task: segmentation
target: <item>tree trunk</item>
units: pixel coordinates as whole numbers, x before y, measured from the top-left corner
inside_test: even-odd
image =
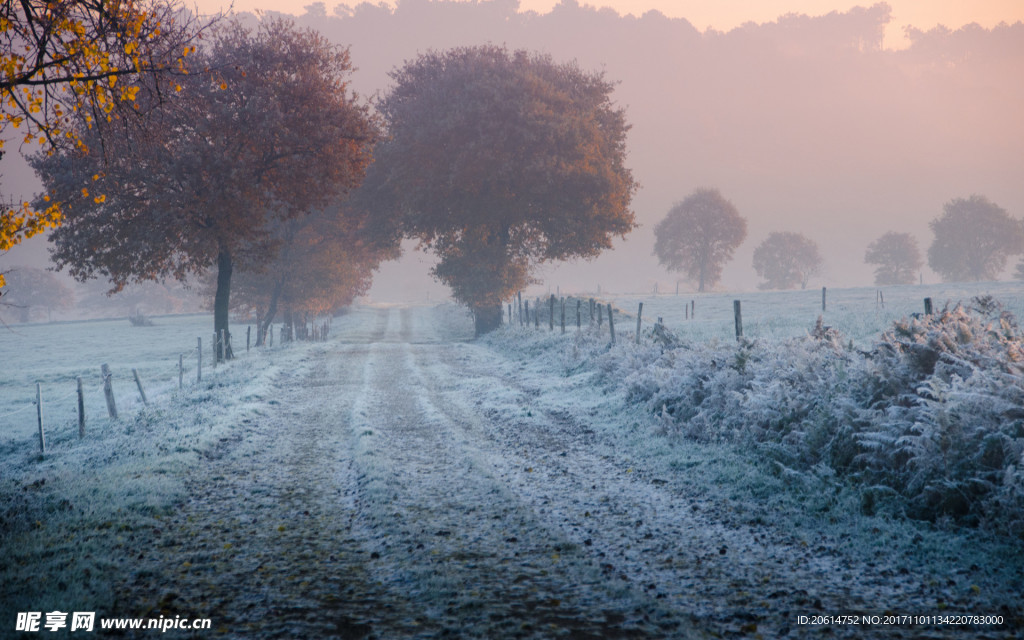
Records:
[[[263,346],[266,341],[266,334],[275,317],[279,300],[283,290],[285,280],[285,276],[282,274],[276,283],[272,292],[265,316],[261,325],[261,329],[258,331],[257,346]]]
[[[290,307],[285,310],[283,321],[285,328],[285,332],[287,335],[287,341],[292,341],[294,334],[294,323],[293,314]],[[282,344],[286,341],[283,339]]]
[[[474,308],[475,328],[475,334],[477,337],[494,330],[501,326],[502,320],[502,306],[500,301],[490,305],[485,305]]]
[[[219,337],[223,330],[225,337],[230,335],[228,326],[230,285],[233,267],[231,253],[225,248],[221,248],[218,254],[217,265],[217,281],[214,305],[215,334]],[[234,357],[229,346],[225,350],[225,360]],[[218,347],[215,351],[219,361],[221,351]]]

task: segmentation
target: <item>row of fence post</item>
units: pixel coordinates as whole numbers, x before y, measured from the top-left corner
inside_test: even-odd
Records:
[[[109,417],[113,420],[118,419],[118,412],[113,387],[111,370],[107,363],[102,363],[101,368],[102,384]],[[229,332],[222,330],[213,336],[213,363],[215,368],[218,360],[226,360],[231,353]],[[36,401],[38,433],[40,452],[46,453],[46,441],[42,410],[42,396],[41,383],[36,383]],[[85,410],[83,381],[81,377],[76,377],[78,428],[80,438],[85,438]],[[197,357],[196,378],[197,384],[202,382],[203,354],[202,337],[197,337],[196,353]],[[314,340],[326,340],[330,329],[330,322],[325,322],[318,326],[314,325],[310,334]],[[137,369],[133,368],[132,373],[143,405],[148,405],[148,401],[141,377]],[[179,354],[178,365],[178,389],[184,388],[184,354]],[[247,326],[246,337],[246,351],[250,351],[251,339],[251,326]],[[273,333],[270,331],[270,342],[269,346],[273,346]]]
[[[114,394],[111,369],[107,363],[102,363],[101,368],[101,374],[103,390],[109,417],[113,420],[119,419],[116,401]],[[82,377],[78,376],[76,381],[78,430],[80,439],[85,437],[85,414],[84,389]],[[46,441],[42,410],[42,398],[41,383],[36,383],[36,403],[39,444],[41,454],[46,452]],[[133,367],[131,371],[143,405],[148,406],[148,401],[141,377],[137,369]],[[197,357],[196,382],[200,383],[202,379],[202,338],[197,336],[197,344],[196,351]],[[215,349],[219,347],[222,359],[225,355],[228,335],[222,329],[220,341],[215,333]],[[178,367],[178,389],[182,389],[184,385],[184,354],[179,354]],[[248,339],[250,334],[247,330],[247,352],[249,348]],[[214,362],[218,359],[215,353]]]
[[[735,336],[737,340],[743,340],[742,306],[740,300],[733,300]],[[528,326],[530,315],[529,300],[523,301],[521,291],[517,295],[520,326]],[[603,321],[603,305],[589,298],[590,322],[593,323],[596,308],[597,327],[601,328]],[[639,344],[642,325],[643,302],[639,302],[636,318],[637,323],[635,341]],[[554,325],[556,297],[551,294],[549,305],[549,330],[554,331]],[[608,302],[607,307],[611,344],[615,343],[614,325],[612,318],[612,305]],[[684,314],[687,320],[695,318],[695,301],[691,300],[689,304],[685,305]],[[924,315],[933,315],[933,299],[927,296],[924,300]],[[561,298],[561,330],[564,335],[566,327],[565,299]],[[582,300],[577,298],[577,329],[582,328]],[[540,298],[535,301],[534,312],[534,326],[539,328]],[[827,310],[827,288],[822,286],[822,312]],[[513,308],[511,302],[508,307],[509,323],[513,324]],[[877,291],[876,302],[884,305],[881,291]],[[662,323],[660,316],[657,323]]]
[[[531,315],[530,300],[523,300],[520,291],[515,298],[515,312],[511,301],[508,305],[508,317],[510,325],[515,323],[517,313],[519,326],[530,326],[531,318],[536,329],[540,327],[541,302],[540,298],[536,298]],[[559,307],[559,324],[562,334],[566,332],[567,323],[566,298],[558,299],[553,293],[548,300],[549,308],[548,312],[549,330],[554,332],[555,324],[555,313],[556,303]],[[593,325],[595,318],[598,327],[602,327],[605,306],[597,302],[594,298],[590,298],[588,308],[588,322]],[[583,311],[582,299],[576,298],[576,325],[578,331],[582,328]],[[612,318],[612,306],[609,302],[606,307],[609,318],[609,329],[612,342],[614,343],[614,326]]]
[[[110,418],[116,420],[118,415],[112,384],[112,374],[108,364],[104,363],[101,366],[101,374],[105,398]],[[86,424],[85,417],[84,388],[82,376],[76,377],[77,415],[78,430],[80,439],[85,437],[85,428]],[[45,454],[46,450],[46,442],[42,408],[42,400],[41,383],[36,382],[36,410],[40,453]],[[148,402],[141,379],[137,370],[133,368],[132,372],[143,404],[148,406]]]

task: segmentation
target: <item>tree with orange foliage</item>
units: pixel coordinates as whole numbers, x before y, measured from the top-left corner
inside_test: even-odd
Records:
[[[625,163],[627,126],[623,109],[614,106],[610,97],[614,87],[601,73],[587,73],[573,64],[556,64],[549,57],[490,45],[423,54],[391,74],[396,87],[377,105],[387,124],[389,136],[380,149],[368,180],[378,187],[380,202],[398,214],[405,233],[426,245],[441,258],[432,273],[475,313],[477,334],[492,330],[501,323],[501,302],[530,282],[532,269],[539,263],[581,257],[590,258],[611,247],[612,236],[625,236],[635,225],[630,203],[637,186]]]
[[[280,248],[272,261],[239,270],[236,276],[232,307],[237,311],[256,313],[258,320],[257,345],[263,345],[268,327],[278,314],[279,309],[284,309],[285,324],[290,324],[296,315],[336,313],[370,288],[373,274],[382,261],[399,257],[398,237],[375,228],[368,216],[370,212],[345,201],[304,217],[280,222],[276,235]]]
[[[271,260],[279,244],[272,232],[275,223],[304,216],[335,200],[360,182],[379,132],[367,109],[346,87],[351,65],[348,50],[333,45],[313,30],[301,30],[286,20],[268,20],[254,32],[235,22],[218,29],[211,47],[202,47],[188,60],[211,73],[185,75],[178,90],[149,119],[149,144],[127,138],[105,141],[114,151],[106,160],[90,145],[88,151],[72,148],[55,155],[37,157],[34,164],[50,194],[62,204],[67,220],[51,235],[53,260],[79,280],[100,276],[110,279],[116,289],[132,282],[172,277],[182,280],[215,267],[217,275],[213,326],[218,335],[227,330],[232,269]]]
[[[159,93],[167,89],[162,77],[184,73],[184,60],[206,26],[176,3],[164,0],[9,0],[0,4],[0,154],[5,135],[17,129],[23,144],[39,143],[48,152],[65,145],[84,147],[84,139],[75,132],[79,122],[100,130],[116,121],[133,121],[140,114],[138,98],[140,89]],[[60,224],[64,215],[56,201],[45,201],[35,208],[26,202],[0,204],[0,251],[5,251],[28,238]],[[0,273],[0,288],[5,283]]]

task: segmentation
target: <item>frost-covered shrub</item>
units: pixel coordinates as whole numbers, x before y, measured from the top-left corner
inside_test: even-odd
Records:
[[[1013,317],[991,298],[975,299],[969,307],[959,305],[935,315],[902,320],[882,336],[881,343],[870,356],[873,377],[864,384],[870,391],[865,413],[872,417],[857,438],[863,451],[859,457],[865,480],[894,487],[905,497],[909,515],[929,519],[950,516],[968,523],[986,523],[1024,535],[1024,370],[1024,334]]]
[[[686,343],[659,326],[638,345],[629,340],[608,349],[607,340],[587,331],[560,343],[565,371],[595,370],[597,383],[623,391],[628,401],[659,416],[667,429],[689,439],[735,443],[753,448],[788,474],[835,474],[864,486],[866,511],[875,511],[880,498],[912,517],[933,520],[949,517],[966,524],[980,524],[1024,536],[1024,335],[1013,317],[991,299],[977,299],[969,306],[948,307],[936,315],[899,320],[868,353],[854,349],[836,332],[820,325],[803,337],[779,341]]]
[[[685,436],[708,441],[727,441],[761,446],[786,467],[809,469],[823,461],[842,467],[848,465],[855,454],[852,432],[846,427],[852,409],[846,401],[845,386],[849,381],[850,355],[837,343],[808,336],[776,343],[756,342],[688,345],[665,351],[648,367],[632,369],[622,382],[628,397],[658,413]]]

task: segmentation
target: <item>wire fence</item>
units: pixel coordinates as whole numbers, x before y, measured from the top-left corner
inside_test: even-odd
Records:
[[[731,339],[735,337],[776,340],[802,336],[815,330],[819,316],[824,326],[833,328],[860,347],[871,345],[898,320],[913,314],[927,314],[929,301],[934,312],[938,312],[947,305],[968,304],[977,296],[991,296],[1019,319],[1024,319],[1024,282],[998,282],[827,289],[823,288],[792,291],[627,294],[615,293],[530,296],[518,295],[504,305],[502,321],[513,327],[558,332],[591,327],[599,329],[609,337],[613,326],[622,341],[626,335],[635,340],[637,331],[650,331],[659,324],[686,340],[702,341]],[[608,322],[608,305],[614,310],[613,325]]]
[[[0,446],[7,450],[18,443],[33,442],[38,429],[38,447],[46,452],[44,430],[66,434],[76,427],[83,436],[86,422],[95,428],[168,395],[200,388],[204,382],[216,380],[216,373],[232,362],[249,354],[272,349],[269,343],[257,350],[252,342],[252,327],[243,330],[241,344],[230,335],[193,338],[196,345],[187,350],[176,351],[165,348],[169,338],[179,343],[201,326],[208,326],[209,317],[203,316],[189,319],[167,318],[163,333],[157,328],[126,327],[115,321],[73,323],[17,327],[0,336],[0,352],[6,355],[7,371],[0,371]],[[308,339],[326,340],[329,322],[314,325],[314,330],[298,333]],[[282,328],[277,350],[291,342],[296,330]],[[84,365],[90,359],[96,364]]]

